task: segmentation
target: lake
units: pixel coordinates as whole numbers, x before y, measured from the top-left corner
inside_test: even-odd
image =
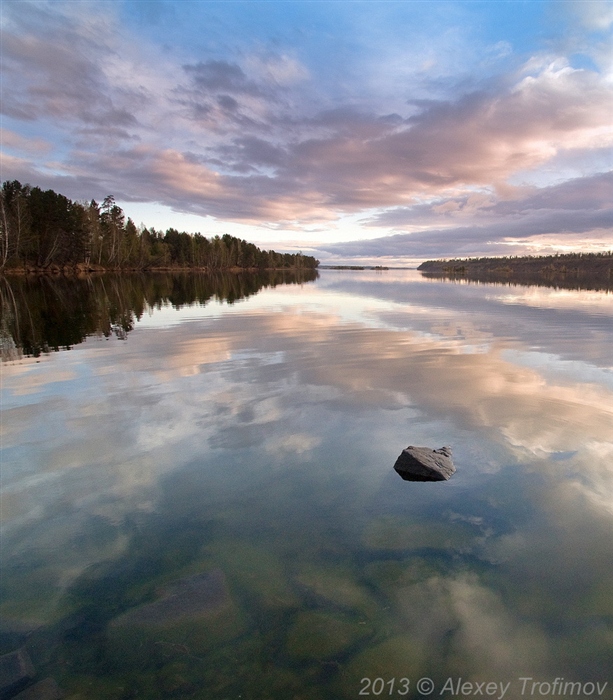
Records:
[[[373,697],[613,697],[613,294],[607,291],[427,279],[412,270],[360,271],[321,270],[318,275],[163,275],[2,281],[2,556],[0,653],[26,648],[40,679],[52,676],[71,700],[149,698],[328,700]],[[447,482],[403,482],[392,466],[407,445],[451,446],[457,471]]]

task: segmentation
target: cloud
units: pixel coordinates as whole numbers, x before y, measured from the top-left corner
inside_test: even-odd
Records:
[[[610,84],[605,72],[573,68],[564,55],[535,53],[520,66],[516,57],[506,71],[485,81],[456,79],[433,98],[401,81],[391,97],[356,83],[355,71],[348,73],[347,83],[332,92],[318,63],[299,60],[296,52],[272,45],[207,53],[162,51],[149,36],[139,38],[120,18],[117,6],[74,10],[72,3],[31,3],[7,7],[3,49],[4,71],[3,108],[11,120],[12,144],[20,137],[19,122],[31,122],[32,144],[45,142],[48,124],[62,133],[55,162],[47,164],[30,146],[30,161],[8,160],[4,175],[51,187],[73,198],[101,197],[112,191],[121,202],[156,202],[180,211],[256,225],[295,228],[362,215],[361,225],[410,234],[411,238],[382,239],[379,250],[409,249],[409,254],[484,252],[482,246],[531,236],[588,233],[596,242],[609,225],[605,208],[593,209],[592,176],[606,167],[608,149],[613,143],[610,115]],[[572,206],[551,185],[558,172],[562,179],[576,178],[567,188],[576,200]],[[489,43],[500,61],[513,50],[507,40]],[[396,57],[385,85],[406,74]],[[359,254],[355,245],[329,251],[335,254]],[[418,71],[425,83],[436,78],[425,69]],[[539,181],[539,189],[527,190],[522,183]],[[377,253],[373,242],[364,245],[365,254]],[[375,62],[370,77],[383,68]],[[585,177],[583,189],[577,174]]]
[[[44,139],[37,138],[31,139],[26,138],[13,131],[4,128],[0,128],[0,141],[2,147],[33,154],[42,153],[47,153],[54,147],[50,142]]]
[[[602,142],[604,129],[608,123],[608,92],[596,77],[587,73],[549,65],[536,76],[523,77],[514,87],[499,94],[471,94],[456,102],[431,105],[419,114],[400,121],[381,118],[377,115],[346,108],[322,112],[302,126],[328,130],[328,135],[305,137],[295,142],[282,138],[269,139],[241,137],[219,146],[219,159],[234,162],[245,175],[232,181],[238,198],[249,198],[255,218],[275,210],[279,216],[295,202],[298,212],[290,212],[286,219],[310,218],[304,206],[305,197],[313,204],[312,219],[317,220],[322,206],[337,215],[378,207],[390,207],[413,202],[417,197],[438,196],[458,188],[503,186],[510,175],[542,165],[561,151],[581,147],[592,138]],[[249,174],[249,166],[256,167],[272,164],[276,170],[264,179]],[[257,199],[284,199],[289,206],[257,206]],[[214,216],[229,216],[226,207],[211,202],[210,213]],[[224,88],[234,81],[240,87],[244,83],[239,73],[233,71]]]
[[[613,5],[605,0],[575,0],[570,3],[571,10],[579,17],[581,21],[587,28],[595,30],[604,31],[609,29],[613,23]]]
[[[253,55],[246,60],[250,71],[258,75],[263,79],[280,86],[290,86],[308,79],[310,74],[306,67],[301,64],[297,59],[286,54],[279,54],[270,53],[264,57]]]
[[[372,239],[326,245],[320,243],[315,250],[347,258],[352,257],[373,258],[387,256],[398,258],[434,258],[459,256],[510,255],[528,251],[535,253],[540,250],[559,249],[567,241],[568,246],[589,246],[598,249],[607,248],[611,239],[611,213],[603,215],[588,215],[587,219],[580,214],[574,217],[574,222],[567,220],[563,229],[555,228],[555,221],[559,221],[559,216],[553,221],[542,221],[542,234],[552,233],[551,237],[541,236],[528,221],[525,226],[501,225],[494,230],[486,227],[462,227],[446,229],[430,229],[411,234],[399,234]],[[532,223],[539,223],[535,218]]]
[[[207,92],[212,91],[218,91],[234,93],[260,94],[258,87],[249,80],[238,65],[229,63],[225,61],[210,61],[193,65],[184,65],[183,68],[190,77],[196,89]]]
[[[549,187],[539,188],[516,188],[516,198],[497,200],[494,193],[472,193],[409,207],[391,208],[363,222],[367,226],[413,229],[411,233],[400,233],[367,241],[358,241],[319,246],[320,250],[343,256],[385,256],[446,257],[457,253],[463,255],[514,252],[509,244],[516,242],[518,248],[532,242],[535,247],[547,248],[547,235],[560,244],[567,240],[571,244],[575,242],[578,234],[586,235],[594,241],[605,244],[610,237],[613,223],[613,173],[604,173],[573,180]],[[461,225],[470,220],[472,225]]]
[[[174,96],[170,101],[187,109],[186,116],[204,129],[228,135],[247,132],[271,134],[274,124],[289,120],[285,113],[293,86],[308,79],[308,72],[298,61],[283,54],[269,53],[265,55],[251,54],[242,59],[242,65],[234,61],[213,59],[182,65],[182,71],[188,79],[187,84],[181,81],[173,90]]]
[[[255,136],[243,136],[235,139],[227,146],[218,148],[219,164],[229,167],[238,172],[256,172],[263,167],[271,167],[276,168],[286,166],[288,158],[287,150]]]
[[[124,86],[113,85],[105,73],[105,65],[113,59],[113,44],[104,40],[112,36],[112,20],[103,17],[83,18],[78,11],[72,16],[55,13],[48,6],[31,4],[25,13],[22,8],[7,8],[7,26],[3,34],[3,65],[5,86],[3,92],[3,113],[17,119],[32,120],[49,119],[73,122],[101,127],[129,127],[138,124],[132,109],[141,102],[142,96],[135,90],[126,91]]]

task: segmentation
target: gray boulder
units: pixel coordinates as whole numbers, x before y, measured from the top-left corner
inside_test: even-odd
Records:
[[[394,466],[395,471],[406,481],[437,481],[448,480],[456,470],[451,458],[451,447],[445,447],[435,450],[425,447],[407,446],[398,458]]]

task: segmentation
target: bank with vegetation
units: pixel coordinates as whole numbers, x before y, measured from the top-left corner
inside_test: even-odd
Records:
[[[422,263],[417,269],[429,275],[462,278],[480,281],[534,281],[538,283],[561,283],[565,286],[578,285],[582,287],[609,287],[613,281],[613,251],[593,253],[575,253],[540,256],[487,257],[479,258],[433,260]]]
[[[109,194],[100,205],[92,199],[89,203],[76,202],[51,190],[45,190],[12,180],[3,182],[0,194],[0,272],[28,272],[85,273],[95,271],[131,271],[188,269],[209,270],[315,269],[320,262],[312,256],[261,249],[254,244],[227,234],[208,238],[199,233],[191,234],[171,228],[163,231],[136,225],[115,202],[114,197]]]

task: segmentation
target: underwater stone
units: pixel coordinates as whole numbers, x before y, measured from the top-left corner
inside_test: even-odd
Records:
[[[250,596],[257,600],[257,604],[267,608],[292,608],[300,606],[300,599],[296,594],[288,579],[285,563],[281,559],[278,554],[261,546],[256,546],[243,541],[222,540],[210,548],[211,557],[220,564],[231,580],[239,583],[240,587],[246,590]]]
[[[131,609],[110,622],[107,629],[108,652],[118,666],[127,669],[146,663],[155,663],[186,655],[199,656],[241,634],[245,626],[241,612],[233,600],[223,572],[218,568],[206,572],[179,579],[159,591],[159,599]]]
[[[59,700],[64,696],[62,692],[54,679],[49,677],[36,683],[12,698],[12,700]]]
[[[448,480],[456,470],[451,459],[451,447],[443,447],[437,450],[425,447],[407,446],[398,458],[394,466],[395,471],[405,480],[412,481],[435,481]]]
[[[185,620],[191,620],[196,618],[214,616],[230,606],[232,602],[223,572],[219,568],[214,570],[178,580],[166,589],[162,597],[157,601],[143,605],[124,614],[111,623],[115,625],[164,626],[170,625]]]
[[[4,700],[11,697],[18,691],[22,689],[35,675],[35,670],[26,649],[19,649],[19,650],[0,656],[0,700]]]

